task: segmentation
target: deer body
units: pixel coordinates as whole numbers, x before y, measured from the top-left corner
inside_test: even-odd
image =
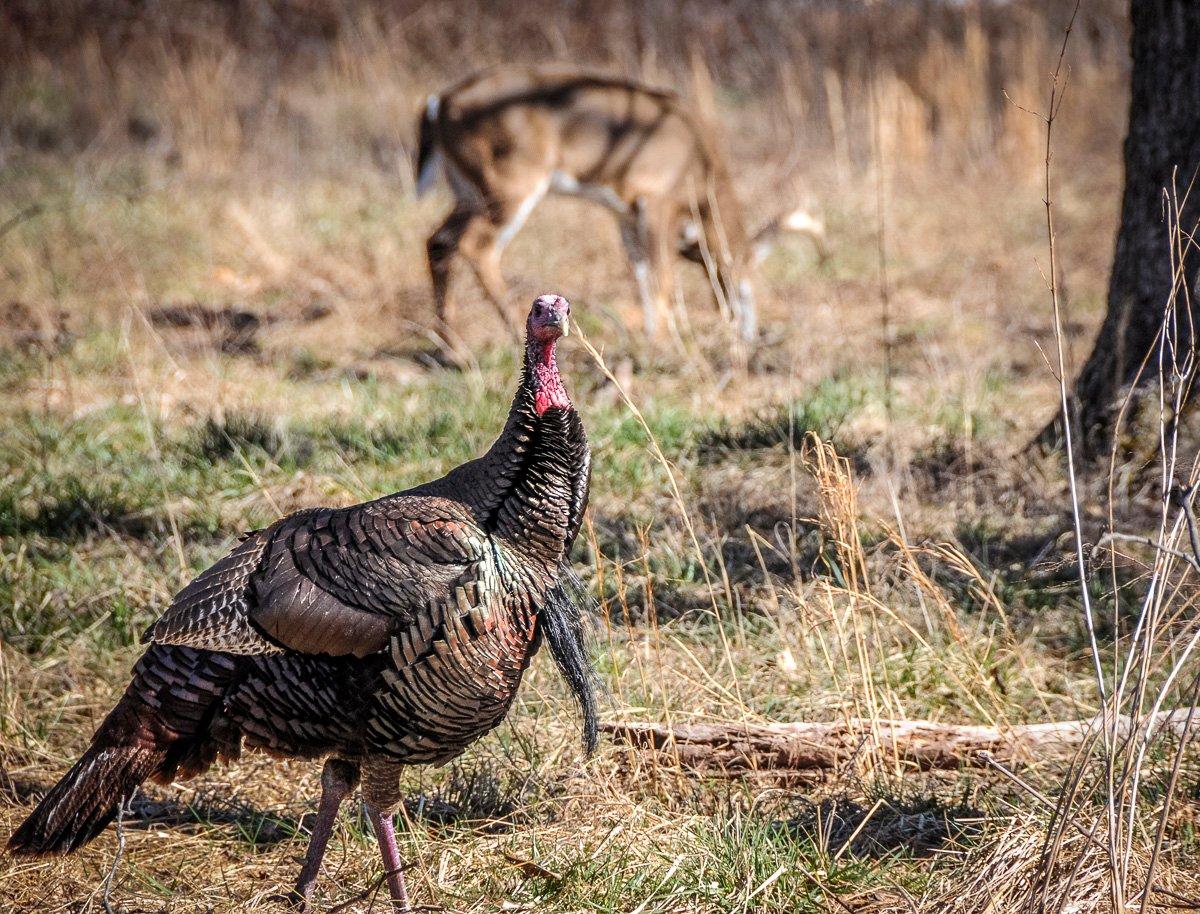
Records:
[[[750,277],[760,236],[749,237],[723,161],[712,137],[676,95],[619,79],[533,67],[503,67],[474,75],[430,99],[419,126],[418,193],[425,191],[444,173],[456,200],[452,211],[428,239],[427,250],[438,319],[447,326],[453,323],[456,310],[448,292],[453,261],[459,255],[470,265],[491,304],[507,319],[507,290],[500,268],[500,254],[541,200],[549,193],[577,196],[606,207],[618,218],[623,243],[637,284],[647,331],[652,334],[673,292],[675,256],[703,262],[713,282],[714,293],[727,303],[744,338],[756,335],[757,321]]]

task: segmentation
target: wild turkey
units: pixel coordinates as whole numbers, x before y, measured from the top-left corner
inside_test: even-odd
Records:
[[[555,344],[569,329],[569,304],[556,294],[537,298],[528,317],[523,374],[503,432],[487,453],[434,482],[349,508],[305,510],[245,536],[231,552],[184,588],[142,638],[150,646],[137,663],[125,694],[98,729],[88,750],[8,840],[14,854],[71,852],[96,836],[114,817],[121,801],[148,777],[163,783],[201,773],[218,759],[235,759],[244,745],[283,756],[326,757],[319,810],[293,900],[306,908],[340,804],[360,780],[395,908],[407,909],[407,895],[393,831],[401,765],[446,763],[502,721],[543,635],[583,709],[585,748],[595,743],[595,710],[580,636],[578,604],[566,587],[568,553],[581,525],[589,491],[590,457],[583,426],[559,378]]]

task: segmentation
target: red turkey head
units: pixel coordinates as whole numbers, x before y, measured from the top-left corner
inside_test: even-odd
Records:
[[[551,343],[568,334],[570,306],[566,299],[554,293],[547,293],[536,298],[532,305],[528,321],[528,330],[530,338],[540,343]]]
[[[572,405],[560,378],[555,355],[556,341],[569,333],[570,304],[562,296],[548,292],[533,301],[527,324],[528,329],[527,356],[531,365],[530,379],[535,393],[535,411],[540,417],[549,408],[571,409]]]

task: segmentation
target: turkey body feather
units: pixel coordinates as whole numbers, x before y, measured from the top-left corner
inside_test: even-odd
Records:
[[[143,636],[143,643],[176,644],[244,654],[269,653],[287,649],[308,653],[363,656],[383,649],[395,628],[411,623],[426,607],[449,599],[458,585],[478,575],[488,549],[488,533],[476,527],[466,507],[449,499],[402,493],[345,509],[315,509],[288,516],[265,530],[250,533],[236,549],[182,590],[164,614]]]

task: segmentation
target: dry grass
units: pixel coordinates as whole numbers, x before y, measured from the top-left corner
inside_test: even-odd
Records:
[[[1081,613],[1063,468],[1018,451],[1055,408],[1057,384],[1041,354],[1056,342],[1043,280],[1042,125],[1004,99],[1039,107],[1069,12],[1019,4],[932,8],[912,4],[689,7],[682,28],[672,6],[575,11],[533,2],[485,16],[469,5],[177,5],[178,20],[82,19],[74,6],[7,32],[0,97],[0,606],[0,833],[5,833],[79,750],[123,684],[138,634],[181,583],[246,529],[307,504],[349,503],[429,478],[480,450],[499,426],[516,365],[488,308],[465,312],[476,364],[459,373],[430,364],[423,244],[447,200],[413,201],[406,157],[422,96],[472,66],[508,59],[574,58],[700,93],[720,121],[752,223],[794,198],[825,216],[833,257],[821,268],[801,243],[777,251],[762,269],[764,344],[741,365],[729,330],[708,310],[700,273],[688,271],[672,338],[655,350],[632,327],[636,310],[614,225],[580,203],[548,201],[509,249],[504,267],[521,299],[554,287],[573,299],[589,344],[568,353],[568,379],[597,453],[594,501],[577,560],[601,603],[594,648],[611,716],[679,721],[905,717],[999,724],[1088,716],[1102,708]],[[1024,788],[998,772],[916,774],[872,749],[847,770],[809,783],[694,781],[676,767],[611,748],[581,763],[567,693],[539,658],[509,721],[450,770],[411,772],[403,845],[417,899],[455,911],[1140,910],[1138,890],[1164,822],[1151,908],[1197,897],[1197,760],[1160,740],[1112,747],[1066,770],[1048,761],[1019,772]],[[150,789],[131,814],[109,904],[126,911],[264,911],[294,876],[318,786],[313,766],[252,758],[183,786]],[[1122,16],[1096,3],[1072,38],[1070,95],[1055,128],[1056,213],[1067,358],[1080,359],[1101,316],[1118,200],[1126,70]],[[1186,704],[1193,683],[1194,571],[1133,545],[1109,572],[1098,550],[1092,584],[1104,676],[1132,670],[1126,695],[1148,706],[1179,663],[1163,702]],[[111,830],[74,858],[47,863],[0,859],[0,906],[31,912],[98,910],[117,841]],[[1157,511],[1164,478],[1152,443],[1144,461],[1120,468],[1109,521],[1105,479],[1083,479],[1084,538],[1095,543],[1104,522],[1186,551],[1183,522]],[[343,815],[319,898],[323,909],[380,910],[377,859],[361,818]],[[1169,478],[1185,479],[1195,436],[1183,435]],[[1058,803],[1064,782],[1078,786],[1056,816],[1031,791]],[[882,272],[886,271],[889,334],[881,333]],[[1123,811],[1119,835],[1104,820],[1112,804]],[[1122,848],[1117,891],[1109,846]]]

